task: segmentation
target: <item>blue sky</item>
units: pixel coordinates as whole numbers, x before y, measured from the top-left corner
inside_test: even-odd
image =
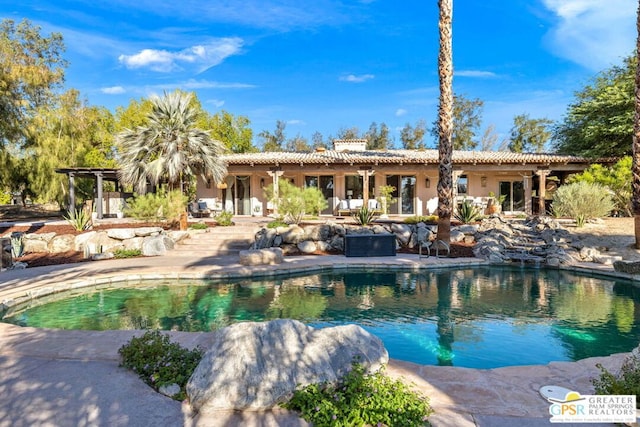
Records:
[[[422,118],[430,125],[436,118],[438,98],[437,57],[438,49],[437,0],[172,0],[55,0],[0,0],[0,17],[20,20],[26,18],[41,27],[44,33],[61,32],[67,47],[67,87],[78,88],[91,105],[102,105],[113,111],[131,100],[178,89],[195,91],[204,107],[212,113],[222,110],[249,117],[255,136],[262,130],[274,131],[277,119],[287,123],[285,135],[290,138],[299,135],[310,139],[314,131],[335,136],[341,128],[357,127],[364,133],[372,122],[386,123],[399,146],[399,131],[407,122],[413,126]],[[502,139],[508,135],[514,115],[526,113],[533,118],[561,119],[575,94],[598,72],[620,62],[634,51],[637,1],[625,0],[454,0],[453,46],[454,52],[454,92],[484,101],[482,131],[491,124]],[[429,135],[426,144],[434,145]]]

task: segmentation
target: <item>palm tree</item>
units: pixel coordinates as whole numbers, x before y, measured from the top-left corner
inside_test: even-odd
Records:
[[[635,240],[635,247],[640,250],[640,1],[637,13],[637,29],[636,52],[638,60],[636,65],[635,88],[635,106],[634,129],[632,147],[632,172],[633,178],[632,185],[633,189],[632,206],[634,218]]]
[[[196,128],[199,111],[191,105],[192,94],[176,91],[162,97],[152,99],[152,110],[148,116],[148,123],[144,126],[139,126],[134,130],[126,129],[118,134],[116,138],[121,155],[120,166],[120,178],[124,183],[133,185],[139,193],[145,193],[147,181],[153,186],[166,181],[172,189],[181,188],[184,180],[200,174],[204,179],[211,179],[215,182],[221,182],[227,173],[226,166],[221,160],[224,149],[224,144],[210,137],[209,132]]]
[[[439,178],[437,187],[438,199],[438,220],[437,239],[450,243],[451,219],[453,203],[453,175],[452,152],[453,106],[453,92],[452,88],[453,72],[452,47],[452,28],[453,0],[438,0],[439,12],[439,32],[440,46],[438,60],[438,66],[440,97],[438,116],[439,155]]]

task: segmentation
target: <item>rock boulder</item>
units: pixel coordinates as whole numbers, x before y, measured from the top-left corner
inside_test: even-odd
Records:
[[[235,324],[217,331],[211,346],[195,370],[186,387],[191,404],[196,411],[204,412],[220,410],[261,410],[271,408],[288,397],[297,387],[326,381],[334,382],[350,370],[355,357],[371,372],[388,362],[388,354],[380,339],[354,324],[322,329],[316,329],[291,319],[280,319],[269,322],[246,322]]]

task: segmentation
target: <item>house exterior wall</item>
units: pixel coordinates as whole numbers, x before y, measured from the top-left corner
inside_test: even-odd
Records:
[[[337,215],[341,201],[361,194],[346,195],[345,186],[350,176],[360,176],[358,171],[372,170],[375,181],[374,197],[379,196],[378,187],[387,184],[387,176],[406,176],[415,177],[415,189],[412,200],[391,214],[420,215],[432,214],[437,201],[438,165],[436,151],[405,150],[339,152],[330,150],[313,153],[266,153],[238,154],[226,156],[228,174],[223,183],[206,183],[199,177],[196,193],[198,199],[205,200],[214,211],[222,209],[230,210],[236,215],[268,215],[272,207],[265,198],[263,188],[273,183],[276,175],[281,179],[289,179],[298,186],[305,186],[305,176],[333,176],[333,197],[328,200],[330,205],[327,215]],[[501,195],[501,188],[508,188],[518,200],[511,205],[526,213],[535,212],[535,208],[542,205],[536,197],[541,176],[554,176],[562,183],[568,174],[580,172],[590,165],[592,161],[575,157],[545,154],[491,152],[454,152],[454,176],[466,177],[467,189],[466,197],[472,199],[488,198],[491,193]],[[399,212],[407,208],[413,212]]]

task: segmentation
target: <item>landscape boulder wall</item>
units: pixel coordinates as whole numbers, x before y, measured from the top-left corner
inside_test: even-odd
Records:
[[[326,381],[335,382],[350,370],[355,357],[370,372],[375,371],[388,362],[388,354],[380,339],[356,325],[348,325],[317,329],[292,319],[280,319],[267,322],[243,322],[215,331],[213,342],[188,382],[186,389],[191,405],[196,411],[205,412],[220,410],[263,410],[271,408],[290,397],[297,387]]]
[[[302,227],[294,225],[288,227],[264,228],[258,231],[251,249],[263,249],[273,247],[281,247],[285,254],[298,253],[312,253],[318,250],[326,252],[344,252],[344,235],[359,235],[392,234],[396,237],[396,247],[412,249],[416,247],[419,241],[431,241],[435,239],[436,226],[422,223],[414,224],[395,223],[375,224],[367,226],[339,223],[329,220],[327,223]]]
[[[23,234],[24,253],[35,253],[39,252],[58,253],[73,250],[82,252],[96,259],[108,258],[106,254],[110,254],[119,249],[136,249],[141,250],[144,256],[150,256],[163,255],[169,250],[174,248],[175,244],[189,237],[189,233],[184,231],[166,231],[161,227],[139,227],[133,228],[110,229],[105,231],[89,231],[76,235],[56,235],[56,233],[27,233]]]

